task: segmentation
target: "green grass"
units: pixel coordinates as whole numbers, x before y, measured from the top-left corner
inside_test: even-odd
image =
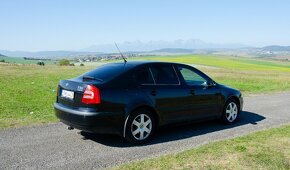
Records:
[[[0,87],[1,91],[0,96],[0,128],[17,127],[27,125],[44,123],[57,121],[54,115],[53,104],[55,100],[55,93],[52,91],[55,90],[59,80],[64,79],[72,78],[92,69],[101,63],[85,63],[84,67],[75,66],[75,67],[51,65],[42,66],[32,65],[14,65],[0,64]],[[203,55],[188,55],[184,56],[156,57],[152,56],[134,59],[137,60],[156,60],[180,62],[195,65],[218,82],[228,85],[241,90],[243,94],[272,92],[290,90],[290,62],[266,61],[253,59]]]
[[[203,146],[175,154],[170,154],[156,158],[148,159],[127,164],[114,168],[115,169],[166,169],[262,169],[268,170],[274,169],[289,170],[290,168],[290,125],[282,127],[254,133],[246,136],[228,140],[210,143]]]
[[[44,123],[57,121],[54,115],[53,106],[55,99],[56,94],[52,91],[55,90],[59,80],[71,78],[81,74],[93,68],[91,67],[80,67],[42,66],[21,65],[17,66],[4,65],[0,65],[0,87],[1,91],[0,96],[0,128],[14,127],[26,125]],[[33,112],[33,114],[29,113]]]

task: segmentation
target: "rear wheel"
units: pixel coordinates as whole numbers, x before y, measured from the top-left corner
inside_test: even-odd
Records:
[[[230,99],[226,104],[224,108],[223,114],[222,117],[223,122],[228,123],[226,124],[231,124],[235,122],[237,120],[239,113],[240,110],[239,105],[237,101],[233,99]]]
[[[148,110],[144,109],[139,109],[135,111],[129,116],[126,127],[126,134],[125,138],[130,142],[136,144],[140,144],[146,142],[151,139],[155,131],[156,125],[153,115]]]

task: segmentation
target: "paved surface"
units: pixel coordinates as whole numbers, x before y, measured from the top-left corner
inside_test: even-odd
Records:
[[[92,135],[85,133],[77,134],[78,130],[68,131],[63,124],[59,123],[38,126],[4,130],[0,131],[0,169],[46,169],[50,168],[57,169],[95,169],[113,166],[126,162],[134,160],[157,156],[163,154],[180,151],[218,140],[226,139],[277,126],[290,123],[290,92],[283,93],[246,97],[245,102],[244,111],[241,115],[240,120],[237,124],[229,126],[223,125],[215,121],[179,127],[174,127],[161,130],[152,142],[144,146],[130,146],[120,137],[105,135]],[[87,141],[82,139],[83,135],[87,137]]]

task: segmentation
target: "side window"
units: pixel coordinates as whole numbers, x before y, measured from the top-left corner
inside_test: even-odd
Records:
[[[154,84],[154,83],[150,70],[149,72],[149,68],[145,67],[141,67],[143,68],[136,68],[138,69],[134,72],[133,77],[135,80],[136,82],[137,80],[138,84]]]
[[[165,85],[175,85],[179,84],[179,81],[175,72],[172,66],[170,65],[168,66],[160,66],[152,67],[150,68],[152,72],[155,82],[158,86],[158,84]]]
[[[178,66],[178,69],[183,77],[187,85],[201,85],[205,83],[206,81],[206,79],[205,79],[198,74],[192,70],[181,66]]]

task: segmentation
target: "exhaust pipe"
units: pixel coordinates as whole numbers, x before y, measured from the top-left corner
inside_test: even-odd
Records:
[[[70,126],[68,126],[68,130],[73,130],[74,128]]]

